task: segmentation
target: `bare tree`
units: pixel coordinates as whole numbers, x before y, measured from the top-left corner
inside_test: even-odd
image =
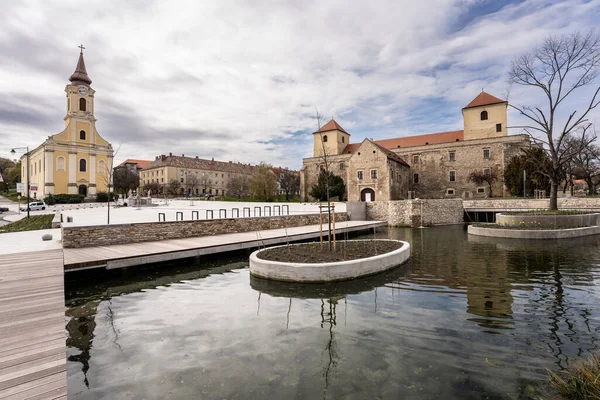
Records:
[[[594,144],[590,144],[575,156],[571,164],[572,166],[572,173],[576,178],[585,180],[588,186],[588,195],[595,195],[596,185],[600,176],[600,147]]]
[[[546,107],[524,106],[508,104],[527,119],[528,124],[517,126],[529,134],[534,142],[544,147],[548,152],[552,161],[551,165],[539,172],[549,177],[551,183],[550,200],[550,210],[557,210],[557,190],[563,175],[563,166],[591,143],[595,138],[589,129],[591,125],[587,118],[590,112],[600,104],[600,86],[595,89],[587,106],[579,112],[576,110],[567,115],[565,123],[561,125],[557,120],[561,106],[569,96],[577,90],[594,82],[600,66],[600,36],[594,30],[584,35],[577,33],[566,36],[546,38],[541,46],[530,53],[521,56],[512,61],[509,77],[509,81],[515,84],[538,89],[545,94]],[[578,140],[567,140],[576,136]],[[527,155],[531,150],[525,149]]]
[[[118,154],[120,150],[122,143],[119,144],[116,150],[112,150],[112,146],[109,145],[109,149],[111,152],[107,158],[108,164],[105,168],[105,171],[99,171],[105,184],[107,188],[107,224],[110,224],[110,202],[112,198],[111,193],[111,186],[113,185],[114,165],[114,159]]]
[[[498,175],[495,170],[491,169],[482,172],[478,171],[474,171],[469,174],[468,180],[478,185],[487,184],[489,188],[489,197],[493,197],[492,187],[494,182],[498,180]]]
[[[286,200],[289,201],[290,199],[290,194],[295,194],[299,192],[300,186],[300,177],[298,173],[294,171],[287,169],[282,169],[279,175],[279,184],[280,188],[284,191],[286,196]]]
[[[328,177],[329,175],[329,162],[327,153],[325,143],[321,129],[322,118],[319,113],[315,107],[316,115],[316,120],[320,139],[323,153],[321,157],[323,161],[323,169]],[[328,220],[328,247],[331,252],[332,249],[332,238],[331,215],[331,207],[330,196],[329,179],[326,179],[325,184],[325,189],[327,202]]]
[[[228,194],[236,197],[240,200],[242,196],[249,194],[248,178],[245,175],[235,174],[231,174],[227,182],[226,189]]]
[[[192,197],[195,193],[195,189],[200,186],[200,180],[197,174],[193,173],[193,171],[188,172],[187,170],[186,173],[186,181],[188,189],[188,194],[192,195]]]

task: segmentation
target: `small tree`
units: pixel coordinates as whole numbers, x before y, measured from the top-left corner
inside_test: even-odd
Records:
[[[271,165],[262,162],[257,166],[255,167],[252,175],[249,180],[249,189],[251,194],[257,199],[263,201],[273,201],[277,192],[277,180],[275,174],[273,173]]]
[[[172,196],[177,196],[179,193],[181,187],[180,182],[176,179],[171,179],[171,180],[168,184],[167,189],[167,193]]]
[[[249,192],[248,178],[244,175],[235,174],[230,176],[227,182],[226,189],[228,194],[237,197],[239,200],[243,196],[248,194]]]
[[[489,188],[489,197],[493,197],[492,187],[494,182],[498,180],[498,175],[495,170],[491,169],[484,171],[474,171],[469,174],[468,179],[469,181],[474,183],[477,185],[487,184]]]
[[[528,155],[525,154],[517,155],[511,158],[504,171],[504,184],[511,194],[515,196],[524,197],[523,186],[523,172],[525,171],[525,180],[527,195],[532,198],[535,189],[544,190],[548,193],[550,192],[550,181],[547,176],[539,172],[541,170],[546,170],[551,161],[547,153],[539,147],[535,147],[529,150]]]
[[[310,195],[320,201],[327,201],[334,197],[338,197],[341,201],[345,193],[345,184],[343,180],[340,176],[336,175],[329,171],[321,170],[316,184],[312,186]]]
[[[298,173],[291,170],[286,169],[282,170],[279,176],[279,184],[280,188],[284,191],[286,196],[286,200],[289,201],[290,199],[290,194],[295,194],[299,192],[300,188],[300,177]]]
[[[147,193],[149,190],[151,193],[151,195],[159,195],[163,194],[164,189],[163,185],[162,185],[158,183],[149,183],[144,185],[143,190]]]
[[[545,38],[543,44],[532,52],[517,58],[512,62],[509,78],[512,83],[540,90],[546,103],[545,107],[509,105],[526,118],[529,123],[516,127],[521,128],[531,136],[532,140],[547,149],[552,164],[538,166],[538,172],[548,177],[551,183],[550,196],[550,210],[557,210],[557,189],[564,175],[564,166],[595,139],[588,131],[591,125],[588,121],[588,114],[600,104],[600,85],[594,90],[590,100],[579,113],[575,110],[567,114],[566,121],[559,126],[558,118],[561,113],[560,107],[573,92],[580,88],[593,83],[600,67],[600,36],[594,30],[585,35],[577,33],[567,36]],[[576,136],[580,139],[576,141],[568,140]],[[530,151],[523,150],[528,156]],[[535,157],[529,157],[535,162]]]
[[[195,173],[189,172],[188,174],[187,172],[187,177],[186,181],[188,189],[188,194],[194,195],[195,193],[195,189],[200,186],[201,181],[200,181],[199,177]]]
[[[595,195],[596,184],[600,175],[600,147],[591,143],[575,156],[570,166],[571,168],[570,172],[578,179],[583,179],[587,183],[589,195]]]
[[[114,188],[118,193],[127,194],[131,190],[133,191],[139,187],[139,177],[137,173],[133,171],[126,167],[116,167],[113,173],[113,182]]]

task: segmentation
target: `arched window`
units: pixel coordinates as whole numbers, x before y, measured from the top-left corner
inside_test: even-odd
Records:
[[[327,135],[324,135],[323,138],[323,142],[327,142]]]
[[[80,98],[79,103],[79,107],[80,111],[86,111],[86,102],[85,98]]]
[[[482,111],[480,115],[481,118],[479,119],[484,120],[488,120],[488,112],[486,111]]]
[[[105,174],[106,172],[106,164],[104,160],[100,160],[98,164],[98,173],[101,174]]]
[[[86,132],[83,130],[81,130],[80,133],[80,140],[86,140]]]
[[[80,159],[79,164],[79,171],[82,172],[86,172],[87,170],[87,164],[85,159]]]
[[[57,171],[65,171],[65,158],[61,156],[60,156],[58,157],[57,158],[56,165]]]

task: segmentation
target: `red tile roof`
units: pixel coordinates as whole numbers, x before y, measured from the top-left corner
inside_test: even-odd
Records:
[[[131,159],[127,159],[118,166],[119,167],[123,167],[127,164],[137,164],[137,168],[143,169],[144,168],[152,162],[151,160],[143,160]]]
[[[325,132],[335,130],[339,130],[350,135],[350,134],[343,129],[334,119],[331,119],[331,120],[317,131],[314,133],[321,132]]]
[[[455,142],[464,140],[464,130],[454,131],[444,132],[397,138],[374,141],[374,143],[383,148],[388,149],[392,149],[425,145],[430,144],[435,144]],[[353,143],[355,144],[350,144],[345,148],[344,153],[353,153],[360,145],[360,143]]]
[[[498,98],[487,93],[482,91],[481,93],[466,106],[463,108],[467,108],[483,106],[488,105],[501,103],[505,103],[506,101]]]

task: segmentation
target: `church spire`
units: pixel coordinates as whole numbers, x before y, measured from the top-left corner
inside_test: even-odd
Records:
[[[70,77],[69,79],[73,85],[91,85],[92,81],[87,74],[87,73],[83,56],[83,49],[85,49],[84,45],[79,45],[80,53],[77,65],[74,73]]]

